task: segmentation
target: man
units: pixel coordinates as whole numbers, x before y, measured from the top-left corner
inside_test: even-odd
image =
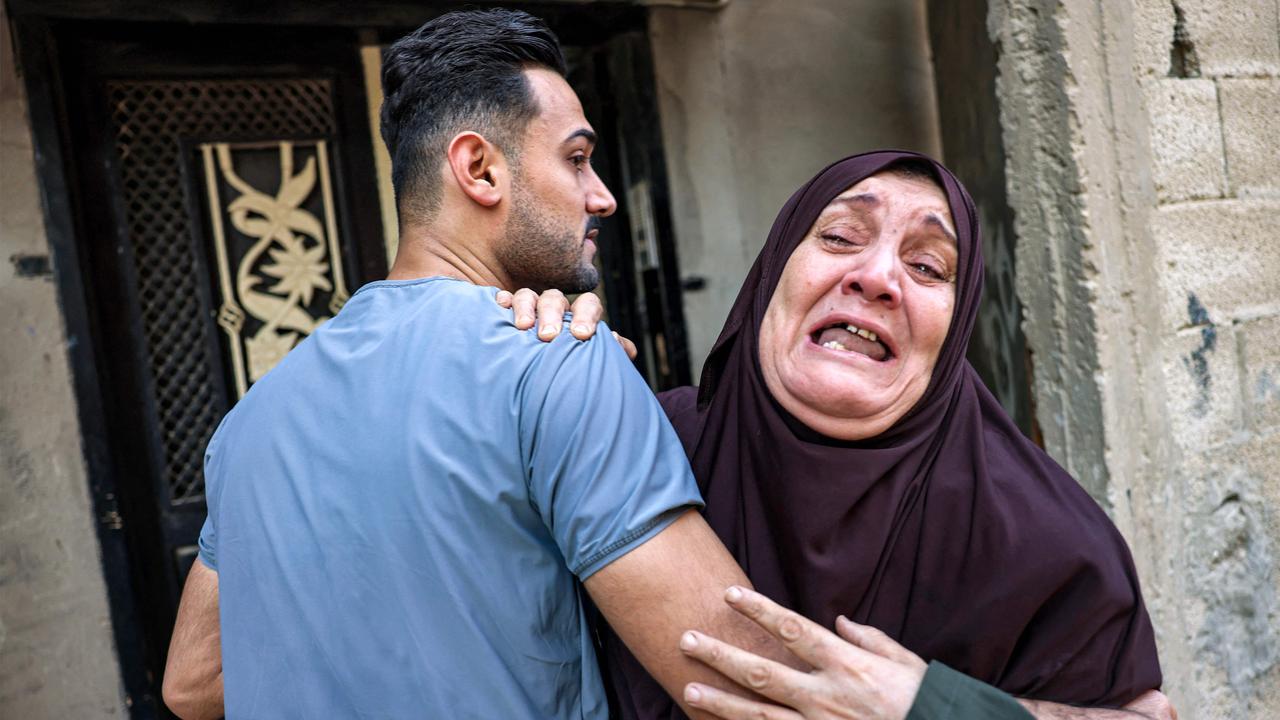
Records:
[[[680,632],[693,625],[760,649],[773,641],[719,601],[725,586],[748,581],[695,510],[702,503],[677,439],[645,383],[613,340],[543,342],[517,329],[493,300],[497,288],[589,289],[598,282],[591,261],[598,220],[614,212],[615,200],[590,167],[596,138],[567,82],[558,41],[540,21],[522,12],[502,10],[445,14],[391,46],[385,60],[382,130],[391,155],[402,241],[388,279],[362,287],[340,313],[303,342],[237,404],[210,441],[205,466],[209,513],[180,608],[164,684],[164,700],[182,717],[363,717],[604,718],[608,710],[577,583],[673,694],[689,680],[729,683],[678,650]]]

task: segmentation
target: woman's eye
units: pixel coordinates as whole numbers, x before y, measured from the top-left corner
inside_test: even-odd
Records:
[[[918,273],[933,280],[946,280],[945,276],[942,271],[927,263],[916,262],[911,264],[912,269]]]
[[[591,161],[590,157],[583,155],[575,155],[570,158],[570,162],[577,168],[581,169],[586,166],[590,165]]]
[[[838,247],[851,247],[855,244],[849,239],[836,234],[824,234],[821,236],[825,244]]]

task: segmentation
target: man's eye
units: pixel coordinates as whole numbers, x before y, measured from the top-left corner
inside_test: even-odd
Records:
[[[583,155],[575,155],[570,158],[570,161],[575,167],[582,168],[591,164],[591,160],[589,156]]]

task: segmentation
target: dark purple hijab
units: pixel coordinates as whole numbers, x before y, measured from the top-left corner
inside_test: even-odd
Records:
[[[798,190],[783,207],[704,366],[700,389],[682,388],[659,396],[686,449],[706,502],[706,519],[761,592],[831,629],[838,614],[881,629],[926,660],[936,660],[1018,696],[1094,706],[1123,704],[1162,683],[1154,639],[1127,544],[1102,510],[1062,468],[1022,435],[964,359],[982,289],[983,267],[976,208],[960,182],[943,166],[916,153],[883,151],[854,156],[832,164]],[[960,246],[954,316],[927,389],[914,409],[881,436],[845,443],[816,434],[779,407],[765,386],[756,349],[760,324],[788,259],[827,204],[849,187],[902,159],[927,162],[946,192]],[[651,718],[680,716],[674,705],[615,637],[605,633],[605,659],[623,717]]]

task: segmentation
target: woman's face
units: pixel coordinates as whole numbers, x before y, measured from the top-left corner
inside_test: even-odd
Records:
[[[872,437],[888,429],[917,403],[928,384],[954,310],[958,253],[953,220],[944,192],[930,180],[904,176],[888,171],[867,178],[843,192],[825,208],[788,261],[762,322],[759,345],[760,362],[769,391],[788,412],[817,432],[836,439],[855,440]]]

